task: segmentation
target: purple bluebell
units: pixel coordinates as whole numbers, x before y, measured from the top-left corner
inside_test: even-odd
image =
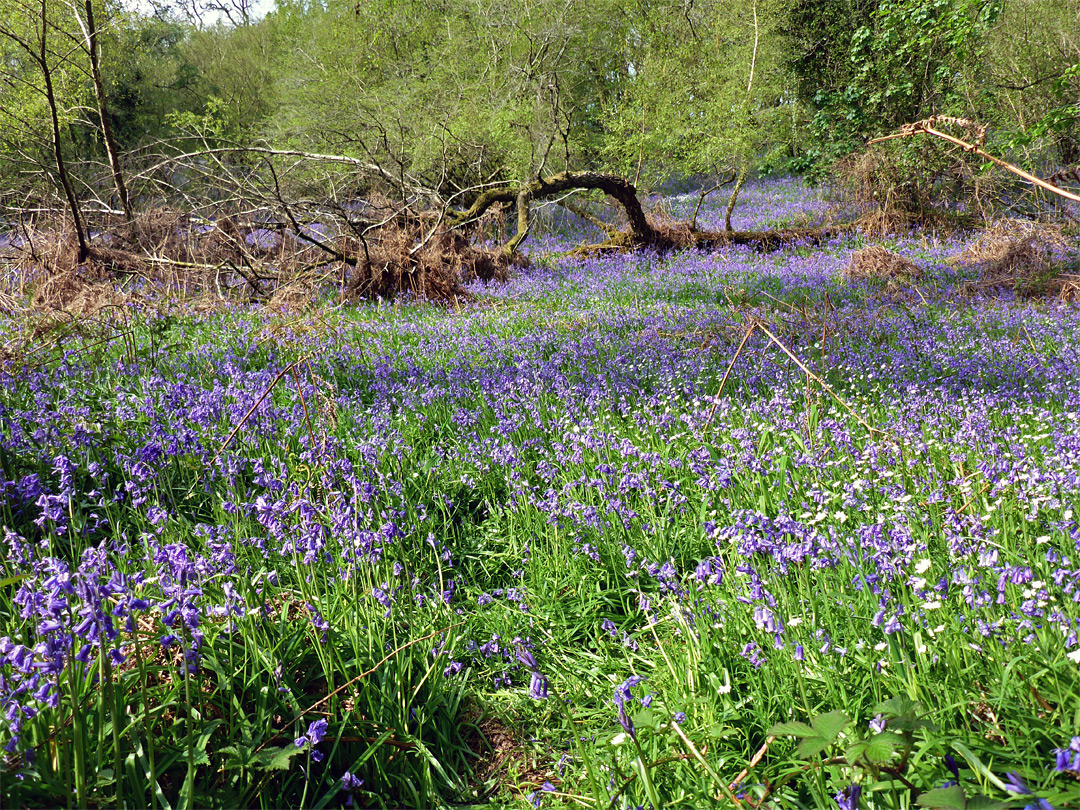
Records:
[[[835,794],[834,799],[836,802],[839,810],[858,810],[859,806],[862,788],[860,784],[852,784]]]

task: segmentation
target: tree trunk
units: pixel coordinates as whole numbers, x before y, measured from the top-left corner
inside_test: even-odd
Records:
[[[47,43],[47,34],[49,27],[47,16],[47,0],[41,0],[41,22],[40,51],[35,57],[42,72],[45,86],[45,93],[50,112],[54,155],[57,167],[58,179],[66,198],[71,211],[78,244],[78,259],[80,263],[87,259],[90,252],[85,229],[78,200],[72,185],[63,156],[61,134],[56,98],[48,62]]]
[[[120,203],[127,221],[131,222],[134,218],[119,160],[118,150],[108,113],[105,89],[100,67],[100,49],[93,8],[93,0],[84,0],[85,18],[83,31],[86,41],[95,95],[97,102],[102,134],[114,183]]]
[[[730,234],[733,230],[731,222],[731,218],[740,192],[747,176],[747,169],[744,167],[740,170],[736,184],[729,199],[725,212],[724,225],[724,231]]]
[[[463,212],[448,212],[447,220],[451,226],[458,227],[477,220],[494,204],[515,202],[518,225],[517,233],[503,249],[512,256],[527,235],[529,224],[529,211],[532,200],[575,189],[598,189],[614,199],[624,208],[630,227],[629,242],[636,246],[648,246],[662,242],[662,236],[649,222],[639,201],[636,189],[632,183],[620,176],[588,171],[566,171],[547,177],[539,177],[520,186],[501,186],[481,193],[470,208]]]

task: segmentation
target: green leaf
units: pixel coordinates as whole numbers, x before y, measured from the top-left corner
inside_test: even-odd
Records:
[[[291,763],[291,759],[305,750],[292,744],[288,744],[283,747],[276,747],[264,749],[260,754],[258,758],[260,764],[267,770],[289,770]]]
[[[921,705],[907,697],[901,695],[888,699],[877,704],[871,711],[875,714],[881,714],[889,718],[909,717],[913,718],[917,716],[921,709]]]
[[[1001,790],[1006,792],[1010,792],[1008,787],[995,775],[989,769],[972,751],[962,744],[958,742],[954,742],[953,747],[967,762],[970,768],[981,775]]]
[[[243,745],[236,745],[234,746],[228,746],[218,749],[218,753],[226,756],[221,768],[227,770],[251,768],[258,761],[251,746]]]
[[[643,708],[635,712],[632,717],[635,727],[643,729],[655,730],[658,724],[656,715],[651,709]]]
[[[885,733],[874,736],[869,739],[866,744],[865,756],[868,762],[875,764],[881,764],[887,762],[892,757],[895,752],[896,746],[892,739],[885,737]]]
[[[995,800],[981,794],[970,797],[967,801],[966,810],[1005,810],[1010,807],[1010,803],[1006,801]]]
[[[776,736],[815,737],[819,736],[819,732],[805,723],[797,721],[779,723],[769,729],[768,735]]]
[[[963,789],[959,786],[955,785],[950,787],[934,789],[920,795],[917,800],[917,804],[922,807],[933,808],[937,810],[966,810],[966,799]]]
[[[195,748],[199,751],[204,751],[212,735],[217,728],[224,724],[224,720],[215,720],[210,723],[201,729]]]
[[[710,724],[707,734],[712,739],[724,739],[733,735],[737,732],[730,727],[717,723]]]
[[[114,783],[114,773],[112,769],[108,768],[103,768],[97,772],[97,778],[95,782],[95,787],[102,787],[110,785]]]
[[[849,747],[845,753],[845,757],[848,763],[854,764],[864,757],[868,747],[868,743],[860,741]]]
[[[904,747],[908,742],[907,738],[903,735],[897,734],[890,731],[885,731],[873,736],[874,739],[879,739],[894,747]]]
[[[933,729],[937,728],[931,723],[922,719],[922,705],[904,696],[897,696],[876,705],[872,711],[876,714],[882,714],[889,720],[888,725],[891,730],[912,733],[922,728]]]
[[[836,740],[840,733],[851,721],[842,711],[834,711],[812,718],[811,724],[816,732],[831,742]]]
[[[827,748],[833,742],[821,737],[813,737],[802,740],[797,749],[798,756],[805,759],[814,756]]]

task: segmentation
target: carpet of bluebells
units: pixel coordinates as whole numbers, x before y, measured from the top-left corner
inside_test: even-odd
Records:
[[[103,313],[85,333],[0,370],[0,802],[3,806],[272,807],[506,805],[604,807],[1078,808],[1080,803],[1080,306],[957,290],[978,271],[949,262],[966,240],[915,234],[887,242],[928,272],[918,287],[843,279],[841,271],[862,236],[762,253],[745,247],[710,253],[551,258],[557,235],[535,241],[532,267],[452,308],[400,301],[273,313],[239,308],[159,314]],[[825,210],[812,191],[789,180],[753,186],[736,215],[737,227],[813,222]],[[26,327],[14,321],[0,325],[2,340]]]

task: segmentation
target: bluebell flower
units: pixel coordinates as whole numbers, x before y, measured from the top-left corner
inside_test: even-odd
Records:
[[[626,702],[632,699],[630,690],[646,680],[641,676],[634,675],[627,679],[614,690],[614,701],[617,705],[622,706]]]
[[[529,692],[529,696],[538,700],[543,700],[548,698],[548,683],[546,678],[539,673],[534,671],[531,676]]]
[[[531,652],[519,643],[514,646],[516,646],[515,658],[530,670],[534,672],[538,671],[538,665]]]
[[[310,724],[304,736],[296,738],[294,742],[297,748],[303,748],[305,744],[310,742],[312,746],[318,745],[326,736],[328,729],[328,722],[324,719],[319,719]]]
[[[364,780],[355,776],[349,771],[345,771],[341,778],[341,783],[342,789],[351,791],[358,790],[363,786]]]
[[[1032,791],[1027,786],[1020,775],[1014,771],[1010,771],[1006,773],[1006,787],[1008,791],[1018,795],[1032,795]]]
[[[853,784],[835,794],[834,799],[838,806],[839,810],[858,810],[861,793],[861,785],[857,784]]]
[[[636,740],[636,729],[632,719],[626,712],[624,703],[619,703],[617,709],[617,718],[620,725],[627,734]]]
[[[1069,773],[1080,776],[1080,736],[1071,738],[1069,748],[1055,749],[1055,771],[1062,773]]]

